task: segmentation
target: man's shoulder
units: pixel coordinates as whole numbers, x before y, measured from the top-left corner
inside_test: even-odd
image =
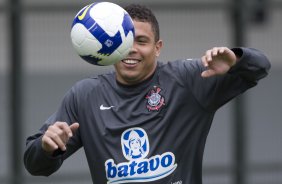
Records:
[[[162,70],[173,70],[182,71],[183,69],[190,70],[190,69],[192,70],[196,68],[201,67],[200,60],[199,58],[190,58],[186,59],[180,59],[172,61],[164,62],[158,62],[160,63],[159,65]]]
[[[115,77],[114,72],[111,72],[107,73],[94,76],[92,76],[82,79],[75,83],[74,88],[79,89],[89,89],[97,87],[106,83],[110,83]]]

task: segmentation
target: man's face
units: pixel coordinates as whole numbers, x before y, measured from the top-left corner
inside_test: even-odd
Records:
[[[128,55],[125,59],[115,64],[116,74],[117,80],[121,83],[127,85],[131,85],[139,83],[150,77],[154,72],[157,64],[155,59],[159,56],[162,45],[162,41],[160,40],[156,42],[155,39],[154,33],[152,29],[151,24],[147,22],[140,22],[134,20],[135,33],[135,37],[133,46]]]

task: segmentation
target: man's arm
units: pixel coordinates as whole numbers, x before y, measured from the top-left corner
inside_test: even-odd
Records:
[[[186,70],[185,80],[199,103],[208,111],[214,111],[229,101],[257,84],[259,80],[266,76],[270,68],[270,63],[266,56],[261,51],[250,48],[238,48],[230,49],[226,47],[215,47],[215,48],[208,50],[201,59],[187,62],[184,62],[184,67]]]
[[[26,144],[26,148],[24,154],[24,164],[27,170],[33,175],[40,175],[47,176],[53,173],[59,169],[65,159],[68,157],[81,147],[82,145],[80,138],[80,132],[78,128],[79,127],[78,123],[72,123],[77,121],[77,111],[75,94],[75,90],[73,88],[67,92],[61,104],[56,113],[53,114],[45,123],[41,128],[38,133],[27,138]]]
[[[201,57],[203,65],[207,68],[201,74],[202,77],[211,77],[217,75],[222,75],[228,73],[233,74],[237,72],[240,75],[244,78],[251,81],[256,81],[266,76],[270,68],[270,64],[267,58],[259,51],[255,49],[247,48],[238,48],[230,49],[226,47],[215,47],[206,51],[205,55]],[[248,62],[241,61],[243,60],[248,61]]]
[[[61,155],[54,156],[49,154],[43,150],[42,146],[42,142],[41,142],[43,134],[39,133],[32,136],[31,136],[27,139],[27,143],[26,148],[24,154],[24,163],[25,167],[30,174],[37,176],[48,176],[50,175],[59,169],[63,162]]]
[[[69,142],[73,135],[79,127],[79,123],[73,123],[71,126],[64,122],[57,122],[52,125],[48,126],[47,130],[43,133],[39,133],[32,136],[27,139],[27,147],[24,156],[24,163],[27,170],[33,175],[42,175],[47,176],[55,172],[62,164],[64,159],[63,154],[67,151]]]
[[[232,48],[234,49],[230,49],[238,56],[240,56],[237,61],[235,65],[229,69],[228,73],[230,74],[239,75],[244,79],[248,81],[252,81],[257,83],[257,81],[267,76],[269,71],[271,67],[271,65],[268,59],[261,51],[251,48]]]

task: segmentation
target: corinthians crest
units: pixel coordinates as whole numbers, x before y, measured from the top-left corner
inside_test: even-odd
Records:
[[[160,87],[156,86],[153,86],[155,87],[151,90],[149,92],[146,96],[145,98],[147,99],[147,106],[146,106],[149,111],[159,111],[162,107],[163,106],[165,105],[165,100],[164,98],[160,93],[162,89]]]

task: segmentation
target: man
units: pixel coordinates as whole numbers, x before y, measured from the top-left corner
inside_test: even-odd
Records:
[[[151,11],[145,7],[138,5],[129,5],[126,9],[134,21],[135,31],[135,37],[134,44],[127,58],[115,64],[115,72],[110,73],[83,80],[74,85],[66,94],[59,108],[47,121],[38,133],[28,138],[26,150],[24,156],[24,162],[27,169],[32,175],[43,175],[47,176],[55,172],[67,158],[80,148],[84,148],[91,174],[94,183],[102,184],[107,183],[138,183],[143,182],[158,184],[171,183],[198,184],[202,183],[202,161],[205,142],[216,110],[233,98],[256,85],[258,80],[266,76],[270,66],[267,58],[258,50],[246,48],[237,48],[215,47],[207,51],[201,59],[195,59],[179,60],[165,64],[156,61],[163,44],[159,37],[159,29],[157,20]],[[137,156],[132,156],[132,148],[139,146],[141,150]]]

